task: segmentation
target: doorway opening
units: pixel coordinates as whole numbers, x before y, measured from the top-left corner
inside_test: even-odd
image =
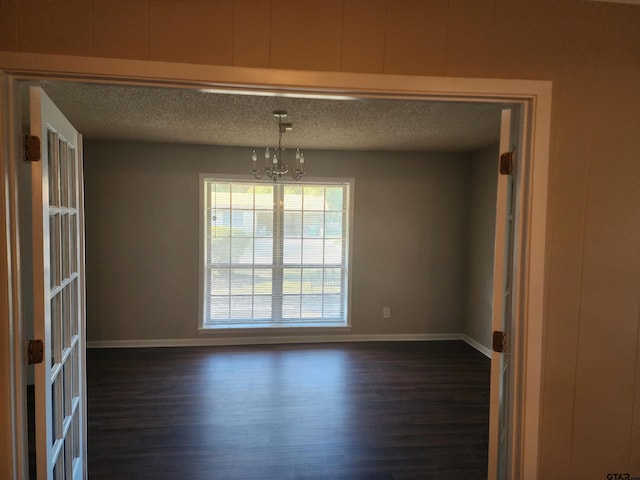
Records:
[[[389,92],[390,88],[386,88],[384,76],[365,76],[359,80],[368,80],[365,84],[370,88],[354,89],[349,87],[354,76],[347,75],[342,79],[343,85],[338,87],[328,78],[324,79],[328,84],[322,85],[323,78],[310,80],[302,73],[299,77],[292,75],[291,81],[295,86],[297,81],[303,83],[301,87],[299,82],[296,87],[284,86],[280,83],[267,84],[266,90],[283,92],[308,91],[310,82],[317,91],[328,93],[337,93],[366,96],[376,96],[400,98],[411,98],[417,100],[435,99],[459,101],[463,100],[480,101],[490,101],[494,103],[516,103],[522,105],[524,111],[523,115],[530,127],[524,129],[525,133],[534,127],[530,124],[540,120],[535,114],[545,117],[545,113],[534,107],[541,107],[536,101],[543,97],[545,102],[549,100],[538,90],[544,90],[542,85],[529,85],[522,87],[522,93],[514,92],[513,85],[507,87],[499,82],[492,84],[485,85],[485,93],[479,96],[476,84],[472,92],[466,91],[463,83],[452,82],[441,90],[428,80],[422,79],[422,83],[412,78],[396,79],[390,83],[400,82],[392,86],[393,93]],[[513,416],[519,420],[514,425],[518,431],[513,433],[519,445],[523,445],[527,438],[533,439],[538,437],[525,437],[522,432],[528,428],[533,428],[531,421],[534,425],[537,417],[537,405],[527,404],[528,410],[517,397],[525,390],[539,391],[539,377],[536,385],[535,377],[527,376],[527,382],[533,382],[533,384],[526,384],[521,372],[525,369],[530,373],[539,373],[539,368],[536,364],[539,360],[534,359],[533,363],[527,362],[528,358],[524,356],[523,350],[518,348],[518,345],[522,346],[527,345],[531,347],[530,341],[540,341],[535,336],[536,325],[532,325],[533,330],[529,329],[528,333],[534,332],[534,338],[527,338],[523,328],[516,331],[520,338],[514,338],[515,349],[514,353],[522,357],[514,360],[519,366],[514,390],[516,411]],[[519,239],[521,247],[519,254],[525,257],[517,260],[519,269],[527,271],[527,280],[531,283],[532,275],[530,261],[532,256],[539,255],[545,251],[538,251],[529,244],[532,236],[540,235],[539,226],[541,212],[538,210],[532,211],[535,204],[537,209],[540,205],[531,203],[531,198],[523,198],[520,205],[525,215],[521,228],[527,229],[527,236],[521,235]],[[530,162],[533,162],[533,145],[538,145],[537,153],[542,156],[542,163],[545,159],[544,146],[547,139],[543,138],[532,138],[530,131],[525,137],[524,147]],[[542,185],[534,183],[534,177],[530,163],[525,164],[520,181],[524,185],[533,186],[533,191],[539,194],[544,192],[546,188],[546,175]],[[526,309],[531,307],[531,302],[543,293],[537,289],[543,287],[540,282],[531,290],[529,285],[521,285],[523,295],[527,295],[529,302],[521,304],[518,321],[522,321]],[[533,468],[532,459],[522,458],[518,460],[520,471],[531,471],[526,468]],[[167,82],[167,86],[174,86],[185,88],[185,83],[178,81]],[[223,76],[216,83],[221,86],[216,88],[225,88],[225,80],[231,80]],[[265,88],[264,84],[260,86],[252,85],[245,80],[239,84],[249,84],[248,89]],[[535,166],[540,167],[544,174],[546,165],[540,163]],[[83,75],[79,75],[78,80],[87,80]],[[237,85],[239,80],[235,79],[230,84]],[[532,190],[527,190],[525,194],[532,196]],[[500,93],[500,88],[504,88],[508,93]],[[539,216],[534,219],[530,218],[534,213]],[[534,284],[537,276],[533,271]],[[532,304],[538,308],[541,304],[536,305],[535,300]],[[543,275],[536,279],[541,282]],[[206,85],[207,81],[203,81],[200,85]],[[527,356],[532,350],[527,349]],[[320,85],[312,83],[320,81]],[[526,93],[527,89],[534,93]],[[303,86],[306,80],[307,86]],[[539,152],[541,146],[543,151]],[[134,84],[134,80],[129,80]]]

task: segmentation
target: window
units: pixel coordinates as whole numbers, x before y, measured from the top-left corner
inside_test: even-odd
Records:
[[[201,279],[202,307],[200,328],[305,327],[347,326],[347,308],[350,220],[353,181],[310,183],[272,183],[254,182],[202,175],[201,180],[202,233],[201,238],[202,272]]]

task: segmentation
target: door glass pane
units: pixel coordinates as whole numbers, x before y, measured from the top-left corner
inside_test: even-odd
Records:
[[[63,365],[63,369],[61,373],[62,379],[62,390],[63,388],[62,397],[63,401],[62,408],[62,413],[63,421],[72,414],[71,407],[72,402],[71,393],[71,388],[70,390],[71,383],[72,367],[71,369],[72,357],[68,356]]]
[[[72,479],[73,471],[73,436],[71,431],[69,431],[66,437],[64,447],[65,461],[66,471],[65,471],[67,479]]]
[[[58,457],[53,470],[53,480],[65,480],[65,463],[64,452],[61,452]]]
[[[62,261],[61,246],[62,238],[61,215],[57,214],[50,215],[50,240],[49,244],[50,266],[50,277],[51,281],[50,288],[52,289],[61,284],[63,276],[62,269]]]
[[[68,284],[58,295],[61,299],[61,304],[62,344],[63,350],[71,346],[71,311],[70,294],[71,284]]]
[[[78,249],[78,214],[69,215],[70,237],[70,246],[69,250],[70,260],[70,272],[74,273],[78,271],[78,255],[79,257]]]
[[[58,147],[60,178],[60,205],[63,207],[68,207],[69,203],[69,178],[68,165],[69,167],[68,151],[66,147],[66,143],[63,139],[58,139]]]
[[[51,386],[51,393],[52,407],[50,420],[52,432],[52,443],[50,447],[54,444],[58,437],[57,408],[59,404],[56,400],[57,400],[56,395],[56,383],[54,382]]]
[[[62,274],[62,279],[66,279],[70,277],[70,234],[69,215],[65,214],[66,215],[61,215],[61,252]]]
[[[63,375],[58,374],[52,384],[52,439],[54,443],[58,439],[62,438],[63,428],[64,405],[63,404]]]
[[[62,367],[55,379],[56,392],[57,398],[57,419],[58,427],[57,425],[58,438],[63,438],[64,434],[64,421],[66,414],[65,382],[64,367]]]
[[[49,204],[52,206],[60,206],[59,195],[59,172],[58,163],[57,136],[53,131],[47,130],[48,154],[48,170]]]
[[[79,303],[78,284],[79,286],[77,276],[72,282],[69,288],[69,293],[70,301],[69,299],[70,309],[70,333],[71,339],[77,335],[79,331],[79,310],[80,306]]]
[[[73,442],[73,453],[72,451],[74,461],[80,457],[80,428],[79,415],[80,409],[76,409],[73,418],[71,426],[71,430]]]
[[[72,368],[70,380],[71,380],[69,387],[71,394],[72,399],[79,398],[79,383],[80,379],[79,374],[79,351],[78,342],[74,346],[73,351],[71,356],[72,360],[71,367]]]
[[[51,323],[50,327],[51,339],[51,364],[52,366],[61,361],[62,353],[63,336],[62,319],[62,309],[61,294],[57,293],[50,301],[50,307]]]
[[[77,182],[78,176],[77,169],[77,165],[75,161],[76,156],[75,149],[70,147],[67,145],[69,150],[68,155],[69,160],[70,158],[69,169],[69,174],[70,196],[69,206],[72,208],[77,208],[77,193],[78,195]]]
[[[63,368],[64,378],[63,386],[64,390],[64,415],[65,419],[71,416],[73,412],[74,399],[78,397],[78,379],[78,344],[75,343],[70,353],[65,360]]]

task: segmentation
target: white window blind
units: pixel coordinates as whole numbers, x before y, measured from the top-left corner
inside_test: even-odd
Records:
[[[347,325],[347,304],[350,195],[350,182],[326,183],[263,183],[229,180],[203,176],[204,262],[202,328],[341,326]]]

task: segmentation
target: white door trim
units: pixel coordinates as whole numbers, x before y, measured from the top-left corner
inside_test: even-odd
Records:
[[[0,437],[0,478],[15,480],[28,478],[26,393],[25,338],[22,325],[19,249],[18,214],[18,172],[20,153],[20,123],[18,113],[19,106],[14,82],[10,76],[0,69],[0,170],[2,177],[0,181],[0,192],[3,200],[0,212],[1,230],[0,243],[4,257],[0,263],[0,386],[0,429],[3,433]]]
[[[524,213],[522,228],[515,240],[521,249],[519,276],[520,288],[518,331],[515,348],[523,354],[514,358],[516,415],[514,426],[515,464],[519,465],[519,478],[537,479],[538,464],[540,404],[547,260],[546,227],[551,105],[551,81],[485,79],[299,71],[216,66],[0,52],[0,105],[2,109],[0,120],[0,168],[2,175],[3,210],[0,214],[3,243],[7,241],[7,261],[0,264],[0,308],[10,321],[0,324],[0,342],[2,354],[0,365],[0,382],[11,387],[0,393],[0,426],[13,434],[0,441],[0,477],[17,480],[25,470],[26,452],[26,417],[23,410],[24,370],[24,342],[19,300],[20,266],[18,254],[16,167],[20,161],[20,125],[17,119],[15,81],[22,79],[62,79],[72,81],[234,90],[264,90],[274,92],[294,92],[449,101],[471,101],[522,104],[528,117],[523,142],[526,165],[519,179]]]

